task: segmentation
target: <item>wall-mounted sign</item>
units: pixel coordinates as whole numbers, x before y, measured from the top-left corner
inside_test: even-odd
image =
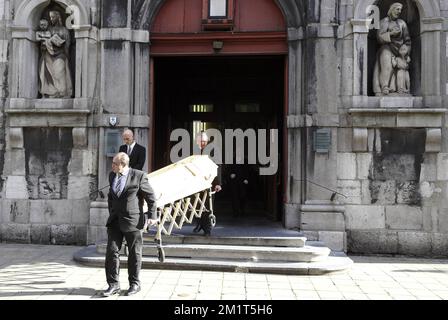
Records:
[[[116,126],[118,123],[118,117],[114,116],[110,116],[112,117],[109,117],[109,124],[112,126]]]
[[[314,143],[314,151],[318,153],[328,153],[330,148],[331,142],[331,133],[330,128],[320,128],[322,129],[317,129],[315,130],[313,139]]]
[[[106,147],[105,153],[107,157],[113,157],[119,152],[119,148],[122,143],[121,138],[121,133],[119,129],[107,129],[106,132],[106,139],[105,149]]]

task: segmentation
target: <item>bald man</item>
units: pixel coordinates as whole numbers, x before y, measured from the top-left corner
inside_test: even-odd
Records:
[[[134,135],[132,131],[127,129],[123,132],[122,137],[124,145],[120,146],[119,151],[128,154],[130,160],[129,167],[138,170],[142,170],[145,163],[146,157],[146,148],[136,143],[134,139]]]

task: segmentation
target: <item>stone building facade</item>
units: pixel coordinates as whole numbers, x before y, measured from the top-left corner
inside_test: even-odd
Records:
[[[281,210],[280,217],[285,228],[298,228],[311,240],[321,240],[334,249],[357,253],[375,253],[448,256],[448,140],[446,116],[447,96],[447,35],[448,0],[260,0],[259,7],[275,5],[283,20],[284,46],[284,108],[281,124],[283,144],[281,193],[278,200]],[[155,0],[0,0],[0,7],[0,211],[0,240],[5,241],[51,244],[90,244],[105,238],[106,203],[93,191],[107,185],[107,174],[110,166],[109,139],[124,128],[134,128],[139,143],[148,146],[149,159],[154,152],[154,119],[156,110],[153,60],[161,29],[157,16],[163,13],[169,16],[170,8],[184,5],[185,10],[207,5],[209,1]],[[403,3],[402,19],[408,24],[412,42],[410,75],[411,79],[411,94],[378,96],[373,93],[372,82],[375,62],[379,48],[368,19],[371,12],[383,18],[393,2]],[[39,92],[39,75],[40,53],[35,34],[42,16],[51,8],[60,11],[70,30],[72,44],[67,55],[70,62],[73,93],[71,98],[43,98]],[[236,29],[242,1],[256,5],[253,0],[236,0],[227,2],[234,5]],[[204,29],[188,38],[206,36],[233,31]],[[186,47],[178,43],[173,52],[181,56]],[[240,32],[240,42],[253,34]],[[220,52],[213,51],[198,56],[217,56]],[[185,32],[180,30],[173,47]],[[74,10],[74,20],[69,14]]]

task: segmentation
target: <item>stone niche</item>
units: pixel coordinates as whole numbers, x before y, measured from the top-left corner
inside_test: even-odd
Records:
[[[443,27],[444,19],[441,15],[439,0],[356,0],[354,4],[354,17],[351,21],[353,33],[353,75],[347,75],[353,77],[353,88],[347,87],[351,97],[345,102],[349,108],[376,108],[380,109],[397,108],[432,108],[436,109],[442,107],[443,83],[443,68],[439,67],[443,64],[442,58],[445,54],[443,50]],[[373,76],[378,52],[380,47],[376,37],[377,25],[374,24],[370,26],[372,15],[369,13],[377,11],[380,20],[387,16],[390,6],[396,2],[402,3],[403,7],[399,18],[406,22],[411,40],[410,64],[409,74],[411,83],[409,93],[404,90],[400,93],[392,92],[386,95],[380,93],[376,96],[374,92],[374,85]],[[431,48],[431,50],[423,50],[423,48]],[[401,99],[389,99],[389,98],[397,97]],[[401,69],[405,70],[401,63]],[[401,78],[403,73],[399,73]]]
[[[411,60],[409,73],[411,80],[411,90],[410,94],[413,96],[421,96],[421,49],[420,26],[420,16],[414,1],[408,0],[379,0],[374,3],[380,10],[380,20],[387,16],[387,12],[392,4],[397,2],[404,4],[400,18],[405,21],[408,27],[411,39]],[[368,36],[368,96],[374,96],[373,87],[373,79],[374,67],[380,45],[378,43],[376,34],[378,30],[374,29],[370,29]]]
[[[69,172],[68,165],[71,158],[73,145],[72,128],[24,128],[25,166],[27,186],[30,199],[67,199],[68,179]]]
[[[88,109],[89,100],[93,97],[96,78],[97,60],[97,47],[98,39],[96,27],[92,26],[88,8],[84,6],[85,1],[75,0],[34,0],[32,1],[24,1],[17,7],[11,26],[11,58],[10,109]],[[51,9],[60,12],[62,22],[65,27],[67,21],[71,21],[67,13],[69,7],[77,7],[76,21],[72,28],[68,28],[70,35],[70,45],[68,54],[70,74],[72,85],[72,97],[41,99],[43,98],[39,91],[39,69],[41,54],[41,46],[36,37],[36,31],[40,30],[40,20],[44,18],[49,19],[48,13]]]
[[[389,205],[395,205],[399,204],[417,206],[421,206],[421,196],[419,190],[419,182],[423,155],[425,151],[426,129],[379,129],[381,142],[377,146],[382,150],[375,150],[372,160],[372,166],[369,177],[369,189],[372,204]]]
[[[75,65],[76,57],[76,41],[73,29],[67,29],[70,35],[69,44],[69,48],[67,53],[67,57],[69,64],[69,68],[72,91],[72,95],[65,98],[72,98],[74,97],[75,77],[74,71],[76,70],[76,63]],[[57,3],[51,2],[43,11],[39,19],[45,19],[48,21],[50,21],[49,15],[50,11],[56,11],[60,14],[62,22],[65,28],[65,23],[69,18],[66,13],[66,9],[61,5]],[[39,55],[39,61],[38,68],[40,68],[40,64],[42,59],[42,52],[40,48],[41,44],[40,42],[36,41],[36,46],[38,47]],[[38,91],[38,99],[43,99],[42,93]],[[49,101],[44,103],[44,105],[51,105],[51,100],[55,100],[53,98]],[[56,99],[61,100],[59,104],[66,99]],[[39,25],[35,27],[39,30]],[[38,74],[39,77],[39,71]]]

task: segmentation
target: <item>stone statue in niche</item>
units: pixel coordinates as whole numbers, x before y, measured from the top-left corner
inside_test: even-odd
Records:
[[[69,63],[69,58],[70,36],[68,29],[63,26],[60,12],[56,11],[49,11],[50,22],[45,19],[40,19],[40,29],[36,33],[36,40],[40,42],[41,57],[39,63],[39,90],[43,98],[70,98],[72,95],[72,84]]]
[[[403,7],[402,3],[393,3],[390,7],[387,16],[380,21],[380,27],[377,31],[377,40],[380,45],[380,48],[377,54],[377,59],[374,67],[373,82],[373,90],[376,96],[383,96],[392,94],[399,95],[407,95],[410,91],[410,82],[409,69],[411,61],[409,56],[411,48],[411,40],[408,28],[406,22],[399,18]]]

